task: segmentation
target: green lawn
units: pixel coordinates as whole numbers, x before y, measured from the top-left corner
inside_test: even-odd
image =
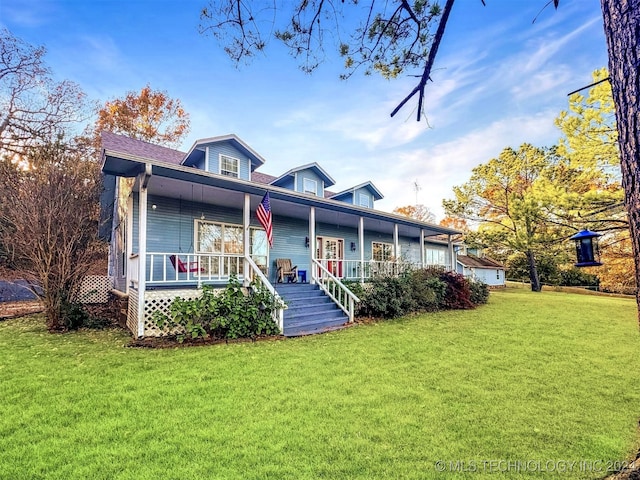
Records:
[[[633,300],[545,292],[537,295],[520,289],[493,293],[489,304],[472,311],[445,312],[362,326],[328,334],[289,340],[161,350],[125,348],[127,336],[117,332],[83,332],[58,336],[47,334],[39,317],[0,322],[0,479],[198,479],[213,478],[272,479],[329,478],[395,479],[462,478],[603,478],[606,468],[631,457],[640,444],[637,429],[640,412],[640,336],[636,322],[636,306]]]

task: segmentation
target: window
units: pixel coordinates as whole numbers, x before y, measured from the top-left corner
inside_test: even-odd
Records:
[[[359,193],[358,198],[359,202],[359,206],[370,207],[371,207],[370,199],[369,195],[363,193]]]
[[[372,259],[376,261],[388,261],[393,259],[393,244],[388,243],[376,242],[372,242]]]
[[[220,174],[228,176],[238,178],[239,176],[239,159],[235,158],[220,154]]]
[[[205,270],[206,274],[215,275],[243,274],[242,268],[243,264],[237,258],[243,254],[243,230],[242,226],[230,225],[205,221],[196,220],[196,253],[201,254],[212,254],[219,255],[219,258],[213,257],[202,257],[200,261],[202,266]],[[230,256],[227,258],[220,258],[225,255]]]
[[[425,250],[425,263],[428,265],[437,265],[446,266],[446,253],[443,249],[428,248],[428,246]]]
[[[314,195],[318,195],[317,188],[317,183],[314,179],[304,178],[303,181],[303,192],[305,193],[309,193]]]
[[[250,232],[250,253],[251,257],[264,274],[268,274],[268,251],[269,253],[267,238],[265,230],[259,228],[251,227]]]
[[[500,271],[498,268],[496,271],[496,279],[499,280],[500,280]]]

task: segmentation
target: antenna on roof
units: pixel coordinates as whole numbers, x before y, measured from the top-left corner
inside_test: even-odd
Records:
[[[422,188],[419,184],[417,178],[413,183],[413,187],[415,191],[416,198],[415,203],[416,207],[418,204],[418,193]]]

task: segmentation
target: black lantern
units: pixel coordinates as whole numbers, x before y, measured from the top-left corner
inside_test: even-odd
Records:
[[[599,251],[597,238],[601,236],[601,234],[585,229],[570,237],[570,239],[575,241],[576,249],[577,263],[574,264],[577,267],[599,266],[603,264],[599,260]]]

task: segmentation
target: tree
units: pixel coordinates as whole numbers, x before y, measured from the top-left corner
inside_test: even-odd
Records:
[[[466,220],[459,218],[448,216],[445,217],[438,223],[442,226],[459,230],[466,234],[470,230]]]
[[[622,183],[625,194],[625,204],[627,209],[632,249],[635,262],[636,298],[638,306],[638,319],[640,323],[640,173],[638,160],[640,153],[640,130],[638,126],[639,114],[636,101],[640,96],[640,86],[637,66],[640,62],[640,0],[601,0],[604,23],[604,29],[608,47],[610,79],[616,111],[617,126],[620,149],[620,162],[622,174]]]
[[[435,223],[435,215],[431,212],[429,208],[422,204],[416,205],[409,205],[401,207],[396,207],[392,213],[404,216],[420,221],[430,223]]]
[[[54,82],[51,77],[51,72],[44,62],[45,48],[41,47],[34,47],[13,36],[7,29],[0,29],[0,156],[14,156],[23,153],[29,146],[37,144],[44,139],[50,138],[62,129],[68,128],[72,124],[86,119],[86,102],[85,95],[78,85],[70,81]]]
[[[240,63],[265,50],[271,36],[284,44],[295,58],[300,60],[301,70],[312,73],[324,59],[326,43],[334,39],[336,52],[343,58],[346,72],[341,78],[347,78],[361,68],[366,75],[376,72],[387,78],[395,78],[410,68],[425,67],[417,86],[395,109],[392,116],[414,95],[418,95],[417,119],[419,120],[423,109],[424,91],[454,0],[447,0],[443,9],[437,1],[421,0],[411,3],[407,0],[383,1],[372,0],[364,9],[358,0],[331,2],[322,0],[274,1],[224,0],[212,0],[201,11],[200,32],[212,35],[222,43],[225,51],[234,62]],[[360,23],[349,32],[341,28],[355,19],[361,19]]]
[[[104,130],[127,135],[133,138],[170,147],[177,147],[190,130],[190,124],[189,115],[183,108],[180,100],[170,98],[166,92],[152,90],[148,84],[139,93],[133,92],[128,92],[124,99],[117,99],[107,102],[98,112],[98,117],[94,129],[94,137],[100,139],[100,133]]]
[[[554,149],[542,149],[525,143],[517,150],[505,148],[499,157],[473,169],[470,181],[459,187],[454,187],[454,199],[442,201],[447,215],[478,223],[477,239],[494,248],[502,248],[509,252],[520,252],[527,257],[532,291],[541,291],[541,284],[537,268],[536,255],[548,245],[566,236],[566,227],[557,221],[556,204],[562,193],[566,178],[563,172],[567,167],[566,160],[557,156]]]
[[[70,305],[78,301],[80,283],[94,261],[105,253],[101,244],[97,241],[99,208],[98,201],[101,188],[98,164],[88,155],[57,138],[37,145],[31,145],[23,154],[23,161],[20,165],[5,159],[0,161],[0,217],[3,227],[0,231],[0,240],[11,247],[11,257],[13,265],[34,287],[34,292],[42,298],[50,332],[67,330],[65,313]]]

